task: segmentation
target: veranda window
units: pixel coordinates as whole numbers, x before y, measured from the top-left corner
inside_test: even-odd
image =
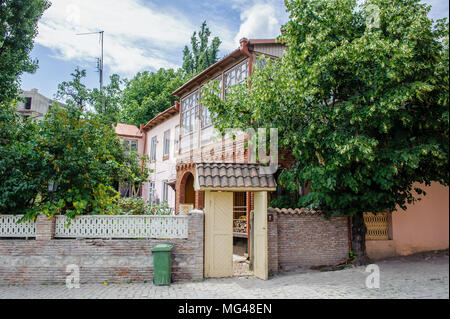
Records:
[[[199,105],[199,94],[198,90],[185,97],[182,101],[181,106],[182,110],[181,119],[182,131],[182,135],[187,135],[197,130],[198,109]]]
[[[208,109],[204,105],[200,103],[201,111],[200,117],[201,119],[201,127],[204,128],[209,126],[212,124],[211,115]],[[221,75],[217,77],[212,81],[216,81],[219,83],[220,91],[221,92],[222,92],[223,83],[222,79],[222,75]],[[222,96],[222,95],[220,92],[220,96]],[[203,87],[202,90],[204,89]]]
[[[245,60],[226,72],[225,73],[224,75],[225,79],[225,97],[231,86],[238,84],[243,83],[248,75],[248,59]]]

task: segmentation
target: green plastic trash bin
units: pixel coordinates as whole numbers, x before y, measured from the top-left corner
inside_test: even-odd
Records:
[[[171,251],[174,245],[168,244],[159,244],[152,247],[153,261],[154,270],[153,283],[156,285],[161,286],[166,285],[170,285],[171,279]]]

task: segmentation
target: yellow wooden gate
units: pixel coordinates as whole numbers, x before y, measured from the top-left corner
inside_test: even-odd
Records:
[[[254,254],[253,252],[254,260],[254,264],[253,268],[255,276],[261,279],[266,280],[268,279],[268,249],[267,226],[267,192],[263,191],[264,192],[254,192],[254,223],[253,240]]]
[[[205,191],[205,206],[204,210],[205,216],[205,277],[233,277],[233,192],[223,192]],[[252,239],[254,244],[253,263],[254,275],[259,278],[264,280],[268,280],[268,256],[267,221],[267,192],[263,191],[254,193],[254,230]]]
[[[233,192],[217,192],[205,191],[205,198],[205,277],[233,277]]]

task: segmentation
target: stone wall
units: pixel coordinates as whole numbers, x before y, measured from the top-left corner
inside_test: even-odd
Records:
[[[66,266],[73,264],[79,266],[81,283],[126,282],[153,282],[153,259],[151,248],[155,245],[161,243],[169,243],[174,245],[172,252],[172,281],[180,281],[199,280],[203,278],[203,238],[204,217],[203,213],[193,211],[189,217],[188,239],[159,240],[155,239],[116,240],[84,239],[47,239],[53,237],[47,233],[52,229],[51,222],[37,220],[36,229],[40,239],[34,240],[0,239],[0,284],[33,283],[65,283],[67,275]]]
[[[335,264],[344,260],[349,256],[349,230],[347,217],[334,217],[328,220],[318,213],[310,214],[302,212],[286,213],[269,209],[268,224],[268,241],[269,273],[275,273],[292,270],[301,267],[306,267]]]

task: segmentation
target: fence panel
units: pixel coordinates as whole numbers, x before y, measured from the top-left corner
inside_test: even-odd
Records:
[[[386,213],[379,213],[375,214],[369,213],[364,213],[364,219],[367,229],[366,240],[389,240],[389,215]]]
[[[171,239],[188,237],[188,221],[187,216],[116,216],[99,215],[95,216],[78,216],[68,224],[65,216],[57,216],[55,227],[55,238],[157,238],[166,238]]]
[[[29,221],[17,223],[24,215],[0,215],[0,237],[20,237],[18,238],[27,237],[35,237],[36,229],[36,223],[33,221]]]

